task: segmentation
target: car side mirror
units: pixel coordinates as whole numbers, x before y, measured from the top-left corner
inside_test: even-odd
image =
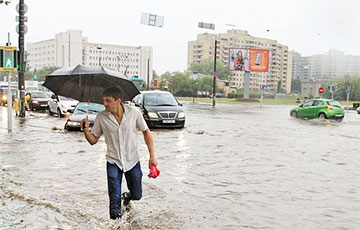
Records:
[[[183,104],[181,103],[179,103],[179,106],[183,106]]]

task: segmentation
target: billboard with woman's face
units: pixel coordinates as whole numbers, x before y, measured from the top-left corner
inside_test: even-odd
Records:
[[[229,65],[229,70],[232,71],[249,71],[249,50],[247,49],[235,48],[231,48],[229,54],[230,52]]]
[[[252,49],[234,48],[230,48],[229,57],[229,70],[232,71],[245,71],[262,72],[266,72],[268,71],[269,59],[269,50]]]

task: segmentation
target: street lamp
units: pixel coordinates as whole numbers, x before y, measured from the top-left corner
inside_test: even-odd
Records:
[[[214,35],[215,45],[214,50],[215,48],[214,57],[214,64],[213,81],[213,107],[215,107],[215,100],[216,82],[216,75],[217,77],[216,67],[217,45],[218,41],[216,39],[216,32]],[[210,23],[206,23],[200,22],[198,24],[199,29],[200,28],[210,29],[215,31],[215,25]]]
[[[142,52],[145,52],[147,56],[147,90],[149,90],[149,85],[150,69],[150,50],[149,48],[149,53],[142,49],[142,46],[139,46],[136,48]],[[141,61],[142,59],[142,54],[141,56]]]

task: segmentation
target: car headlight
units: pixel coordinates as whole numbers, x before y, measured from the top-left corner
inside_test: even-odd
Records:
[[[7,96],[5,95],[3,95],[2,98],[2,100],[7,100]]]
[[[148,114],[149,118],[158,118],[158,115],[157,114],[153,112],[149,112]]]
[[[178,115],[178,118],[184,118],[185,117],[185,113],[184,112],[180,112]]]
[[[68,121],[67,124],[69,126],[80,126],[80,122],[70,121]]]
[[[36,103],[35,104],[39,102],[37,101],[32,101],[32,103]]]
[[[61,104],[61,107],[65,109],[68,109],[68,106],[64,104]]]

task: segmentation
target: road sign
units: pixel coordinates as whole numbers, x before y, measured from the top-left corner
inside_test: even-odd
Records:
[[[24,16],[24,22],[28,22],[28,17],[26,16]],[[16,16],[16,22],[19,22],[20,21],[20,17],[18,16]]]
[[[23,4],[24,15],[25,14],[26,14],[28,10],[28,8],[26,4]],[[17,3],[16,8],[17,13],[21,13],[19,12],[20,10],[20,4],[18,4]]]
[[[215,30],[215,25],[211,23],[209,23],[199,22],[198,25],[199,28],[203,28],[208,29]]]
[[[16,31],[19,35],[20,29],[19,23],[16,27]],[[27,26],[25,24],[24,26],[24,34],[26,34],[28,30]]]
[[[218,75],[217,71],[216,73],[215,71],[213,74],[214,77],[217,77]]]
[[[320,87],[318,90],[319,94],[323,94],[324,92],[324,88]]]

